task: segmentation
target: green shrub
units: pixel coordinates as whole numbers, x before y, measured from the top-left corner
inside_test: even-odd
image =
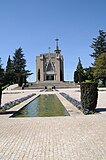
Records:
[[[97,103],[98,93],[97,87],[97,83],[91,82],[90,83],[84,82],[86,83],[82,83],[80,84],[81,92],[81,101],[84,115],[85,114],[94,113]]]

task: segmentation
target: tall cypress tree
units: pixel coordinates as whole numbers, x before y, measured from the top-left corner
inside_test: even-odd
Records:
[[[5,75],[5,79],[6,83],[12,84],[13,82],[14,84],[14,80],[15,74],[14,73],[13,62],[10,57],[10,54],[7,61],[7,62]]]
[[[78,77],[78,82],[80,82],[84,81],[84,70],[82,66],[80,58],[79,59],[76,71],[77,71]]]
[[[7,61],[6,72],[11,72],[12,66],[12,61],[10,57],[10,54]]]

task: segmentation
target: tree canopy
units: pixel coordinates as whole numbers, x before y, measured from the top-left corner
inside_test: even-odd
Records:
[[[95,58],[94,59],[93,69],[94,67],[93,72],[94,72],[93,75],[96,81],[96,79],[101,79],[102,77],[102,81],[105,86],[106,84],[106,32],[102,31],[104,30],[99,30],[99,36],[97,38],[93,38],[93,42],[91,46],[94,50],[94,52],[90,55]]]
[[[90,54],[90,56],[96,59],[103,53],[106,53],[106,32],[102,31],[104,30],[99,30],[99,36],[97,38],[93,38],[93,42],[91,46],[92,49],[93,47],[93,51],[94,50],[92,54]]]
[[[33,73],[29,72],[31,71],[25,69],[26,65],[26,58],[25,60],[22,48],[17,48],[19,49],[16,49],[14,54],[13,59],[14,72],[16,76],[16,77],[15,81],[18,82],[19,86],[22,86],[23,83],[26,83],[26,78]]]
[[[101,78],[105,77],[106,79],[106,53],[104,53],[101,55],[95,60],[94,65],[94,74],[95,78]]]
[[[24,55],[22,49],[23,48],[18,48],[20,49],[16,49],[13,57],[13,61],[14,69],[15,73],[21,73],[21,74],[25,72],[26,62],[25,57],[24,59]]]
[[[1,57],[0,60],[0,82],[2,78],[2,82],[3,80],[4,77],[4,82],[7,84],[18,83],[20,87],[21,86],[22,86],[23,83],[26,84],[26,80],[28,76],[32,74],[29,70],[26,70],[26,60],[24,56],[22,48],[21,47],[17,49],[16,49],[13,56],[13,60],[12,61],[9,54],[9,56],[7,62],[6,68],[5,72],[3,68],[2,69]]]
[[[13,63],[10,57],[10,54],[7,61],[6,70],[6,72],[11,72],[13,69]]]

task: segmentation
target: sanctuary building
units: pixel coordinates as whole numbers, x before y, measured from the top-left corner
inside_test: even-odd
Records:
[[[49,47],[49,51],[50,52],[41,54],[38,56],[36,56],[36,81],[58,81],[56,82],[64,81],[64,61],[62,53],[61,55],[61,50],[59,48],[58,43],[58,39],[56,39],[56,50],[55,48],[54,53],[51,53],[50,49]]]

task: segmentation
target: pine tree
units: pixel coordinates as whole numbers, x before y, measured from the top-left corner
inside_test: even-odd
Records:
[[[93,56],[95,60],[94,59],[93,69],[94,67],[93,71],[94,71],[93,75],[96,81],[96,79],[101,79],[102,77],[103,83],[104,85],[106,82],[106,32],[102,31],[104,30],[99,30],[99,36],[97,38],[93,38],[93,42],[91,46],[94,50],[95,51],[91,54],[92,58]]]
[[[26,83],[26,78],[33,73],[30,73],[30,71],[25,69],[26,65],[26,58],[25,60],[24,55],[22,49],[23,48],[18,48],[20,49],[16,49],[13,57],[13,61],[14,71],[16,76],[15,83],[16,81],[19,85],[20,87],[20,83],[22,86],[22,83]],[[18,82],[22,81],[21,82],[21,83]]]
[[[24,53],[23,55],[22,51],[23,53],[22,48],[19,48],[18,50],[17,48],[14,54],[13,59],[14,69],[15,73],[19,74],[20,72],[22,75],[25,71],[26,63],[26,61],[24,57]]]
[[[93,47],[94,51],[91,55],[90,53],[90,56],[95,58],[96,60],[98,57],[99,56],[103,53],[106,53],[106,32],[102,31],[104,30],[99,30],[99,36],[97,38],[93,38],[93,42],[91,46],[92,49]]]

